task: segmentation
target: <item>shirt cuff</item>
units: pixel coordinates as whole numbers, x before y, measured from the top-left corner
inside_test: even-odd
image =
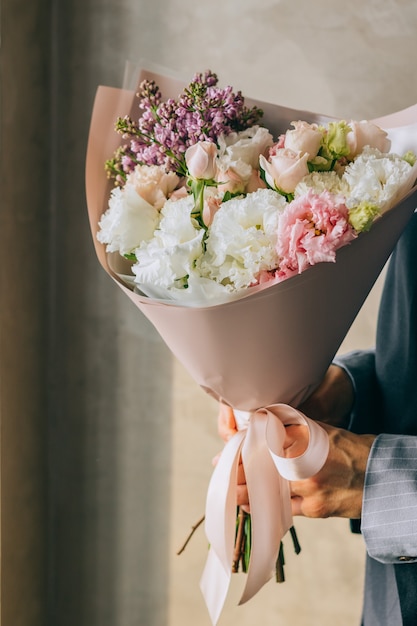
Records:
[[[382,434],[376,438],[371,450],[367,466],[363,500],[361,529],[369,555],[380,562],[397,564],[417,562],[417,437],[409,436]]]

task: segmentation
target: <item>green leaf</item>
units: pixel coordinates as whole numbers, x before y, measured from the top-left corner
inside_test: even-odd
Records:
[[[226,191],[223,196],[222,202],[226,202],[234,198],[243,196],[242,192],[238,191],[233,193],[229,191]]]
[[[245,520],[245,546],[244,559],[246,571],[248,569],[250,560],[251,548],[251,517],[248,513]]]

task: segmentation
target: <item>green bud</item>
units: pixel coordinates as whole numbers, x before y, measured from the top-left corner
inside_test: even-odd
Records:
[[[334,160],[349,155],[349,148],[347,140],[347,136],[351,129],[347,123],[344,120],[336,122],[331,122],[328,124],[328,128],[323,140],[324,156],[327,152]]]
[[[375,218],[381,212],[378,206],[368,202],[362,201],[356,206],[349,210],[349,222],[354,229],[358,232],[368,231],[370,229]]]
[[[415,153],[411,151],[407,151],[403,156],[403,159],[407,162],[412,166],[416,163],[417,157]]]

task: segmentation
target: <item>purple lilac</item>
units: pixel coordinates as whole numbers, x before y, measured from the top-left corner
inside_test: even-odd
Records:
[[[122,134],[127,143],[106,165],[110,177],[116,178],[120,185],[120,176],[125,177],[138,163],[152,165],[164,165],[167,170],[174,170],[180,175],[185,175],[186,171],[184,153],[189,146],[203,140],[217,142],[219,135],[245,129],[259,122],[263,112],[255,107],[251,109],[246,107],[241,92],[234,93],[231,87],[219,88],[217,75],[210,71],[195,75],[192,81],[177,100],[172,99],[162,102],[160,90],[154,81],[144,81],[141,85],[138,95],[141,114],[137,122],[128,117],[118,120],[116,130]]]

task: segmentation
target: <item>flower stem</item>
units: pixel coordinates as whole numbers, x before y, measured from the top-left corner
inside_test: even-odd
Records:
[[[276,583],[281,583],[285,581],[284,568],[285,561],[284,556],[283,544],[281,541],[277,559],[275,567],[276,579]]]
[[[239,563],[242,561],[243,572],[247,569],[244,561],[245,549],[245,522],[247,514],[240,506],[238,516],[236,537],[232,565],[232,573],[237,573],[239,570]]]
[[[297,555],[301,552],[301,547],[299,542],[298,539],[295,528],[293,525],[290,529],[290,532],[294,547],[294,550]]]
[[[206,516],[202,516],[192,527],[190,532],[185,541],[181,547],[177,552],[177,555],[180,555],[185,549],[195,532],[204,521]]]
[[[191,213],[191,217],[195,219],[201,227],[205,230],[207,230],[207,226],[205,225],[203,220],[204,200],[204,194],[206,183],[205,179],[190,179],[190,185],[194,199],[194,207]]]

